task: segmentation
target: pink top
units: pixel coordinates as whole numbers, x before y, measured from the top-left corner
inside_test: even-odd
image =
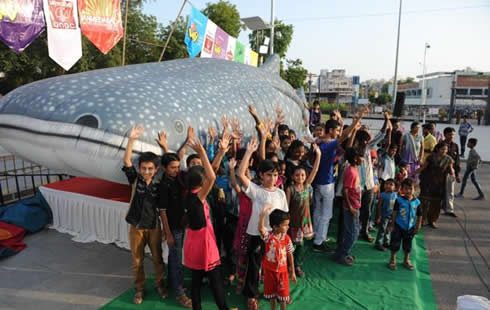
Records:
[[[184,244],[184,265],[191,269],[209,271],[220,265],[220,257],[212,224],[209,213],[209,207],[206,201],[204,201],[202,207],[203,207],[206,220],[206,226],[197,230],[193,230],[189,228],[186,229],[186,236]]]

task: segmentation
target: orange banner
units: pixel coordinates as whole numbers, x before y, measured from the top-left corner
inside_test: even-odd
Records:
[[[78,0],[79,11],[80,15],[80,25],[82,33],[103,53],[106,54],[114,47],[123,36],[123,31],[121,18],[120,1],[118,0]]]

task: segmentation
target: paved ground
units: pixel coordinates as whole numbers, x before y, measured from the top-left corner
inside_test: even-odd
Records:
[[[46,230],[29,236],[25,240],[29,247],[17,255],[0,261],[0,309],[40,310],[45,309],[96,309],[116,297],[131,285],[130,260],[129,252],[110,245],[95,243],[84,244],[71,241],[71,236],[51,230]],[[456,309],[456,296],[468,294],[490,297],[489,292],[478,275],[490,286],[490,270],[473,245],[467,238],[456,220],[442,215],[437,230],[425,230],[426,244],[428,249],[434,290],[440,309]],[[490,201],[478,202],[466,199],[457,201],[457,209],[458,219],[466,229],[485,259],[490,262]],[[484,185],[486,194],[490,198],[490,165],[484,165],[480,174],[481,181]],[[477,195],[470,184],[466,196],[471,197]],[[147,270],[152,270],[150,261],[146,259]]]
[[[440,309],[456,309],[456,296],[467,295],[479,295],[490,299],[490,267],[488,263],[490,259],[490,199],[483,201],[475,201],[471,199],[478,195],[474,186],[470,183],[465,191],[465,199],[456,199],[456,209],[457,219],[442,215],[438,223],[438,229],[434,230],[429,228],[425,229],[424,233],[426,245],[428,252],[430,268],[435,295]],[[484,165],[477,177],[484,188],[485,195],[490,198],[490,165]],[[465,234],[463,228],[467,231],[468,235]],[[456,190],[460,188],[458,183]]]

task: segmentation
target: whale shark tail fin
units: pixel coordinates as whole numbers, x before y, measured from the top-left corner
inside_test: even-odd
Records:
[[[296,88],[296,93],[299,98],[304,102],[306,102],[307,101],[304,89],[301,87],[297,89]]]
[[[272,54],[274,55],[269,56],[265,62],[260,66],[261,69],[273,74],[279,75],[280,71],[280,59],[279,55],[275,54]]]

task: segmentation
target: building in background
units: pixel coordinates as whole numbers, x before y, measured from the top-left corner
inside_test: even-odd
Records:
[[[343,69],[335,69],[331,71],[326,69],[322,69],[317,79],[317,84],[315,88],[312,87],[312,99],[319,99],[330,103],[343,104],[350,104],[352,101],[352,97],[354,92],[353,77],[346,75],[346,71]]]
[[[453,113],[461,112],[467,114],[486,109],[489,88],[490,76],[490,72],[458,71],[452,72],[437,72],[425,74],[426,103],[425,107],[429,114],[437,114],[441,108],[449,112],[451,109],[451,100],[453,83],[455,88],[455,96],[454,100]],[[405,109],[409,115],[415,113],[420,110],[422,103],[422,79],[417,82],[398,85],[398,92],[405,92]],[[389,92],[391,93],[393,85],[389,85]],[[422,75],[416,78],[423,79]]]

